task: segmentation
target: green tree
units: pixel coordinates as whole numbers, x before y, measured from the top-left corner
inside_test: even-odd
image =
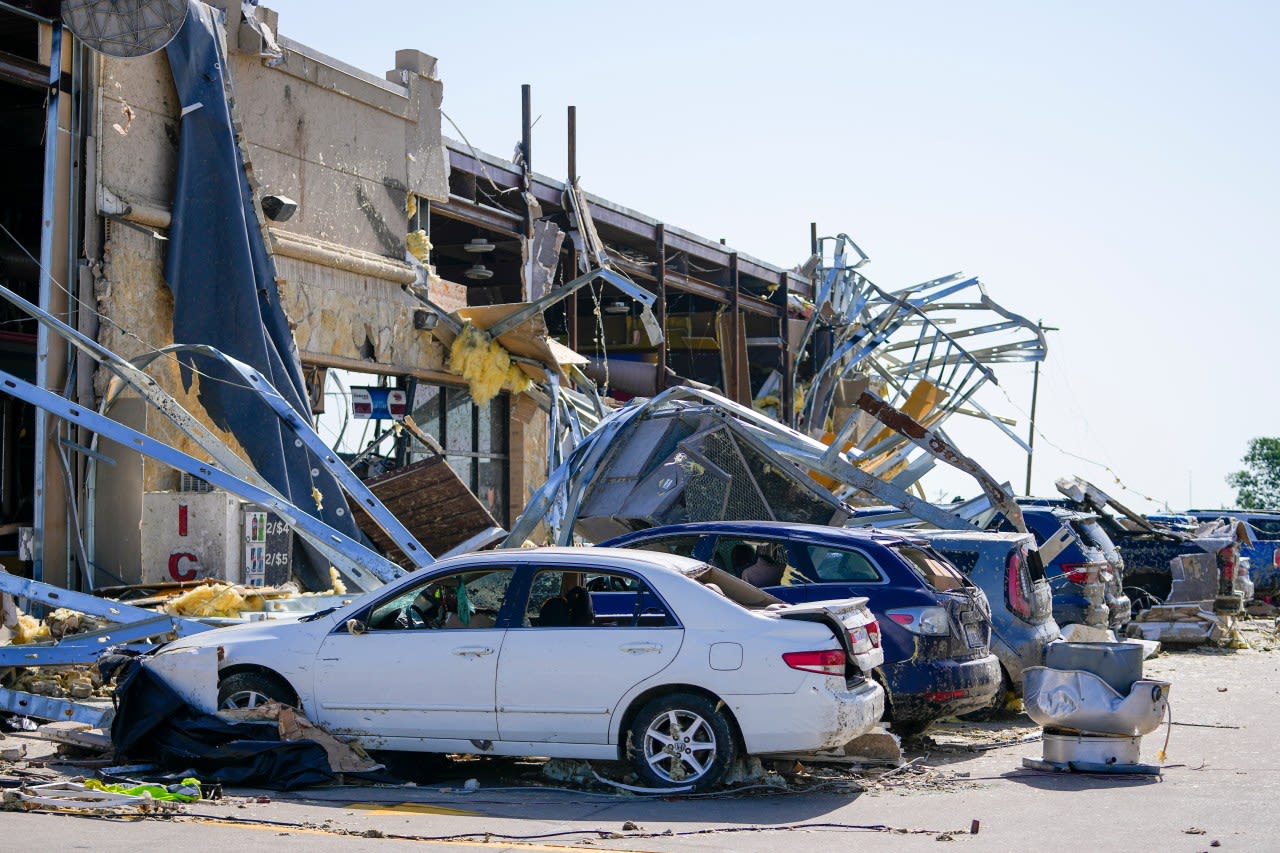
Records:
[[[1247,452],[1242,459],[1246,470],[1229,473],[1226,478],[1228,484],[1237,489],[1236,504],[1243,509],[1280,508],[1280,438],[1258,437],[1250,440]]]

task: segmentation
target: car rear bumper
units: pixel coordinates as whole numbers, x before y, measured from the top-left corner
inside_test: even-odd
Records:
[[[1019,621],[1013,624],[1000,626],[994,629],[991,647],[1011,680],[1015,691],[1020,697],[1022,693],[1023,672],[1027,667],[1043,665],[1045,650],[1048,644],[1059,637],[1061,632],[1056,622],[1050,619],[1035,626]]]
[[[826,750],[837,748],[869,731],[881,718],[885,704],[884,690],[871,679],[865,679],[850,689],[830,690],[809,682],[796,693],[725,697],[739,724],[747,754]]]
[[[1078,586],[1072,585],[1075,589],[1055,591],[1052,607],[1054,620],[1061,626],[1086,622],[1085,614],[1088,608],[1088,602]],[[1125,594],[1118,595],[1108,594],[1105,603],[1108,610],[1108,628],[1118,631],[1131,619],[1131,599]]]
[[[885,665],[882,670],[888,688],[892,717],[896,721],[926,723],[936,719],[981,709],[990,706],[1001,686],[1001,672],[999,660],[994,653],[972,659],[960,660],[950,658],[911,660]]]

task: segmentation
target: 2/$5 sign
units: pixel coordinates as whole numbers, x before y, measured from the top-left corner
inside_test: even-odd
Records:
[[[350,389],[352,415],[357,418],[372,419],[403,419],[407,410],[407,398],[405,390],[367,386],[354,386]]]

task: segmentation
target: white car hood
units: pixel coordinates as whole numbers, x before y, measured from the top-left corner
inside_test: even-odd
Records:
[[[200,648],[259,641],[285,639],[308,627],[322,624],[331,625],[334,618],[330,615],[309,623],[300,623],[295,616],[247,623],[219,628],[194,634],[167,644],[159,650],[159,654],[188,648]]]

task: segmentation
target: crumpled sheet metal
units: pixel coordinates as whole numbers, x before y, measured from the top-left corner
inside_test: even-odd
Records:
[[[1148,734],[1158,728],[1167,711],[1170,682],[1151,679],[1138,679],[1126,695],[1119,694],[1099,676],[1082,670],[1058,670],[1045,667],[1031,667],[1024,670],[1024,707],[1029,717],[1040,726],[1119,736],[1139,736]]]
[[[991,365],[1043,360],[1047,351],[1043,327],[1007,310],[990,299],[978,278],[957,273],[891,292],[874,285],[859,270],[869,259],[845,234],[820,239],[819,249],[807,266],[820,283],[814,306],[795,352],[803,357],[819,325],[829,329],[833,337],[830,354],[815,370],[801,409],[801,421],[815,437],[832,428],[839,436],[834,444],[842,448],[851,436],[856,416],[838,402],[839,390],[848,378],[859,373],[876,378],[887,385],[884,395],[892,406],[901,407],[924,385],[938,393],[928,417],[916,416],[936,430],[950,414],[960,411],[987,419],[1025,450],[1031,450],[1015,432],[971,398],[980,387],[997,379]],[[880,436],[874,447],[880,453],[894,453],[894,461],[919,454],[905,447],[902,435]],[[854,442],[858,450],[872,452],[871,435],[864,435]],[[791,381],[799,388],[801,360],[798,356]],[[909,466],[906,471],[918,478],[922,472]]]
[[[589,492],[595,482],[610,477],[610,467],[619,448],[627,441],[626,433],[638,422],[678,410],[714,413],[741,439],[771,458],[772,469],[801,488],[832,502],[833,509],[840,502],[809,476],[812,471],[869,493],[877,499],[909,511],[917,517],[943,529],[970,529],[965,520],[858,469],[844,453],[830,454],[828,445],[715,393],[676,385],[643,402],[636,401],[610,415],[578,444],[529,501],[502,547],[519,547],[532,538],[538,525],[545,522],[551,543],[570,544]]]

